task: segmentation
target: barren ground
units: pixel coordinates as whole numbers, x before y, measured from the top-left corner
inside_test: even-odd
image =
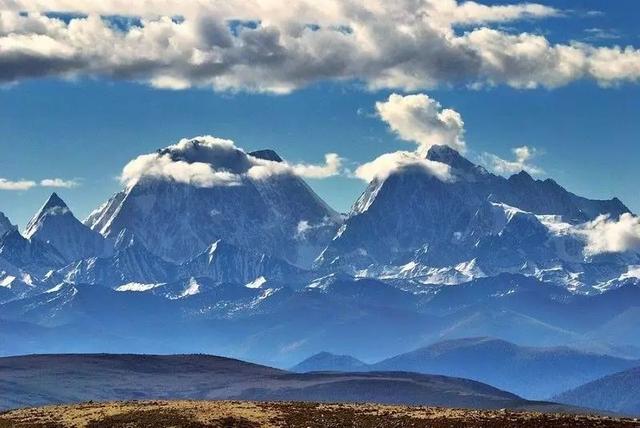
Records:
[[[14,410],[0,414],[0,428],[48,427],[89,427],[93,428],[112,427],[132,428],[145,427],[181,427],[190,428],[213,427],[237,427],[242,428],[265,427],[356,427],[360,428],[383,427],[432,427],[436,428],[473,427],[516,427],[520,428],[539,427],[551,428],[558,427],[574,428],[585,427],[640,427],[640,420],[586,415],[551,414],[497,410],[467,410],[424,407],[391,406],[367,404],[324,404],[293,402],[198,401],[127,401],[125,402],[89,403],[33,408]]]

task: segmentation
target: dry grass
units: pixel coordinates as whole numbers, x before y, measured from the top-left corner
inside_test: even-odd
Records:
[[[289,427],[323,428],[328,427],[374,428],[413,427],[445,428],[470,427],[528,428],[539,427],[549,428],[614,427],[640,427],[639,420],[584,415],[547,414],[529,412],[468,410],[427,407],[390,406],[367,404],[325,404],[289,402],[201,401],[128,401],[124,402],[90,403],[22,409],[0,414],[0,428],[69,427],[104,428],[108,427],[135,428],[169,427],[192,428],[212,427],[220,428]]]

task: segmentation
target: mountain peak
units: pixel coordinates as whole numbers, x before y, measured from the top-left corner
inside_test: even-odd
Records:
[[[34,238],[52,245],[68,262],[100,254],[104,248],[103,238],[98,233],[93,231],[77,220],[64,201],[54,192],[26,226],[24,236],[30,240]]]
[[[43,206],[40,211],[40,212],[44,212],[50,210],[48,209],[55,208],[68,209],[68,208],[65,202],[58,196],[56,192],[53,192]]]
[[[250,152],[249,155],[260,159],[277,162],[282,162],[283,160],[274,150],[268,149],[263,149],[265,150],[261,150]]]
[[[478,173],[483,174],[487,172],[481,167],[476,165],[460,154],[457,150],[445,145],[433,145],[428,151],[426,155],[426,159],[437,162],[443,163],[448,165],[459,172],[476,174]]]
[[[292,371],[297,372],[332,371],[342,372],[365,371],[368,369],[367,364],[356,358],[349,355],[340,355],[324,351],[313,355],[291,368]]]
[[[509,177],[509,181],[514,182],[533,182],[534,180],[532,176],[527,172],[525,170],[521,170],[521,171]]]
[[[427,159],[444,163],[450,164],[450,162],[456,162],[462,159],[466,160],[462,156],[458,151],[446,145],[434,145],[429,148],[426,155]]]
[[[31,238],[41,226],[44,217],[48,215],[57,215],[70,213],[73,216],[65,202],[54,192],[53,192],[44,204],[28,223],[25,230],[25,235],[27,238]]]

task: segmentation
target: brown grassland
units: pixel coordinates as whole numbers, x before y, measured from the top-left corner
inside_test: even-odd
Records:
[[[593,427],[640,427],[640,420],[589,415],[550,414],[501,410],[470,410],[423,407],[392,406],[368,404],[329,404],[289,402],[201,401],[125,401],[127,402],[88,403],[21,409],[0,413],[0,428],[55,427],[83,427],[94,428],[117,427],[127,428],[176,427],[186,428],[221,427],[251,428],[258,427],[360,427],[364,428],[423,427],[443,428],[472,427],[480,428],[487,427],[549,428],[562,427],[570,428]]]

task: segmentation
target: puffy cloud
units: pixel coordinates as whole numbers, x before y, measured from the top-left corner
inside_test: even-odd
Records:
[[[30,180],[22,180],[14,181],[3,178],[0,178],[0,190],[7,190],[14,191],[27,190],[37,186],[37,182]]]
[[[522,19],[539,19],[562,14],[555,9],[537,4],[488,5],[450,0],[403,0],[396,2],[343,0],[282,2],[269,0],[257,2],[234,0],[219,2],[156,0],[141,2],[70,0],[0,0],[0,60],[0,81],[9,82],[45,76],[69,77],[92,76],[138,81],[162,88],[181,89],[196,86],[210,87],[216,90],[235,90],[286,93],[317,81],[330,80],[362,82],[370,88],[395,88],[413,90],[452,85],[490,86],[504,84],[520,88],[557,87],[579,79],[592,79],[605,86],[640,80],[640,52],[635,48],[597,47],[587,44],[553,44],[543,36],[528,34],[511,34],[491,28],[492,24]],[[140,15],[134,25],[116,25],[108,15]],[[87,13],[71,19],[42,14],[51,10]],[[459,27],[471,24],[478,28],[461,33]]]
[[[372,161],[361,165],[355,170],[355,176],[367,182],[378,181],[383,181],[395,172],[411,168],[419,169],[427,174],[437,178],[443,181],[449,181],[453,180],[449,165],[439,162],[437,162],[426,159],[417,152],[398,151],[384,154]]]
[[[206,136],[192,139],[183,139],[176,144],[151,154],[141,155],[129,162],[123,169],[120,179],[125,185],[130,186],[145,178],[157,178],[170,179],[180,183],[189,184],[200,187],[212,187],[218,185],[235,185],[240,184],[238,169],[247,168],[248,163],[246,154],[235,147],[232,141]],[[214,166],[220,168],[217,171]]]
[[[522,146],[512,149],[516,160],[511,161],[501,158],[496,155],[488,153],[483,153],[481,156],[481,160],[486,164],[488,168],[499,174],[507,175],[517,173],[521,171],[526,171],[532,174],[540,174],[544,172],[542,169],[530,163],[531,160],[538,155],[537,149],[526,146]]]
[[[124,168],[121,175],[121,181],[127,185],[130,186],[136,183],[142,178],[146,177],[157,178],[168,178],[180,183],[191,184],[200,187],[212,187],[216,185],[232,185],[239,184],[239,180],[237,176],[227,171],[215,171],[209,164],[201,162],[195,162],[191,163],[183,161],[174,161],[168,155],[150,154],[139,156],[135,159],[129,162]]]
[[[52,178],[48,179],[44,179],[40,181],[40,186],[44,187],[65,188],[73,188],[78,186],[81,184],[76,180],[66,180],[59,178]]]
[[[154,153],[141,155],[131,161],[124,167],[120,177],[121,182],[127,186],[131,186],[143,179],[167,179],[200,187],[228,186],[239,185],[246,179],[257,180],[264,180],[276,175],[289,174],[312,178],[323,178],[338,174],[341,170],[342,160],[337,154],[332,153],[325,155],[326,165],[292,164],[259,158],[254,156],[235,146],[234,141],[208,136],[201,136],[190,139],[182,139],[176,144],[169,146]]]
[[[257,180],[262,180],[270,177],[274,175],[289,173],[297,175],[306,178],[318,179],[327,178],[338,175],[344,172],[343,167],[343,159],[337,153],[329,153],[325,155],[325,164],[309,164],[305,163],[291,164],[285,161],[281,162],[276,162],[259,159],[254,159],[255,165],[250,168],[247,174],[250,178]]]
[[[576,232],[585,238],[587,243],[585,249],[586,255],[594,255],[604,253],[634,251],[640,251],[640,218],[627,213],[621,215],[617,221],[606,215],[602,215],[591,221],[579,227]]]
[[[332,22],[344,14],[344,1],[334,0],[326,0],[320,8],[312,1],[302,1],[286,4],[276,0],[256,2],[228,1],[221,3],[197,1],[171,0],[146,0],[142,2],[127,3],[120,0],[104,0],[97,2],[90,0],[0,0],[0,9],[15,11],[62,11],[86,14],[115,15],[127,16],[132,15],[145,17],[162,16],[185,16],[189,17],[210,15],[217,11],[221,15],[229,15],[235,12],[237,19],[248,19],[257,15],[268,16],[272,21],[285,22],[296,16],[305,23],[315,19],[323,23]],[[451,24],[487,23],[492,22],[506,22],[521,19],[533,19],[561,15],[560,11],[551,7],[532,3],[490,6],[470,1],[460,4],[455,0],[425,0],[417,2],[400,2],[403,9],[413,6],[429,16]],[[384,3],[377,3],[371,9],[380,10]]]
[[[554,8],[547,6],[538,4],[528,3],[513,5],[498,5],[490,6],[477,3],[473,1],[466,1],[460,4],[454,0],[446,0],[431,2],[439,7],[442,15],[449,15],[451,24],[478,24],[496,22],[505,22],[523,19],[531,19],[560,16],[561,12]]]
[[[432,145],[446,145],[461,151],[465,149],[465,144],[463,140],[464,128],[464,123],[460,114],[453,109],[443,109],[440,103],[425,94],[405,95],[391,94],[386,102],[376,102],[376,109],[379,116],[401,139],[417,143],[420,148],[419,152],[425,153]]]
[[[342,172],[343,159],[337,153],[329,153],[325,155],[325,165],[317,165],[301,163],[292,165],[293,172],[300,176],[308,178],[326,178],[338,175]]]

